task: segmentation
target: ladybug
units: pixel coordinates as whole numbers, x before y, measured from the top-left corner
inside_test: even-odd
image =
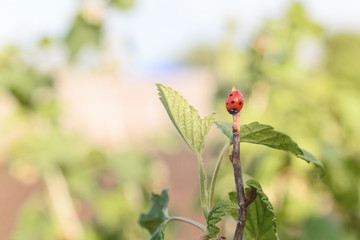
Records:
[[[241,111],[242,107],[243,107],[244,101],[242,94],[238,91],[237,90],[233,90],[228,96],[226,100],[226,108],[229,113],[234,115],[235,114]]]

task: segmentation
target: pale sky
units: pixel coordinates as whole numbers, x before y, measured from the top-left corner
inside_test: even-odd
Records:
[[[132,58],[140,62],[163,62],[170,61],[173,57],[194,44],[203,42],[210,43],[216,43],[221,37],[224,32],[224,27],[229,19],[235,19],[238,25],[238,33],[241,39],[245,40],[251,37],[251,32],[257,29],[264,19],[281,15],[289,4],[290,0],[254,0],[250,1],[232,0],[137,0],[137,4],[132,10],[115,14],[110,12],[106,25],[109,32],[115,36],[120,36],[131,43],[130,49]],[[70,0],[0,0],[0,47],[9,43],[16,43],[25,47],[33,45],[38,39],[45,35],[54,36],[62,36],[66,31],[72,18],[77,11],[80,1]],[[304,5],[312,18],[326,27],[330,30],[347,29],[360,31],[360,1],[356,0],[303,0]]]

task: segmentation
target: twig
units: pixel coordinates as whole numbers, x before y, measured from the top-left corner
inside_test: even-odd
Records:
[[[246,217],[246,204],[244,188],[243,179],[240,160],[240,113],[233,114],[233,145],[232,160],[234,172],[235,181],[237,196],[237,201],[239,208],[238,212],[238,216],[236,228],[233,240],[242,240],[245,225]]]

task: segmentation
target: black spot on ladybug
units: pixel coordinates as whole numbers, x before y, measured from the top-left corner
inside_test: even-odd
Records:
[[[228,95],[231,96],[233,96],[233,94]]]
[[[237,109],[235,108],[232,109],[235,113]]]
[[[243,104],[241,103],[243,102],[239,102],[239,105]]]
[[[228,102],[225,104],[228,105]]]
[[[233,105],[234,101],[234,100],[232,100],[231,102]]]

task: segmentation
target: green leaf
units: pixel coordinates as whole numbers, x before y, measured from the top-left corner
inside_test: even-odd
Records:
[[[245,183],[249,186],[245,189],[247,190],[251,187],[256,189],[257,196],[253,202],[247,207],[247,211],[245,229],[244,240],[278,240],[276,229],[276,219],[274,211],[272,205],[258,182],[254,180],[249,180]],[[237,202],[236,193],[232,191],[229,195],[232,202]],[[232,215],[236,221],[237,218],[237,212],[235,212],[235,215]]]
[[[255,122],[248,124],[243,124],[241,127],[241,132],[240,141],[245,142],[264,145],[273,148],[289,152],[297,157],[302,159],[310,163],[310,162],[321,168],[323,171],[323,164],[314,156],[310,153],[304,149],[300,148],[296,142],[292,140],[289,136],[285,134],[275,130],[272,126],[258,123],[259,122]],[[231,140],[232,138],[232,124],[228,122],[215,122],[218,128]]]
[[[235,192],[230,192],[228,193],[230,201],[236,204],[237,204],[237,193]],[[235,209],[230,212],[230,213],[232,217],[236,220],[237,220],[238,213],[237,209]]]
[[[198,155],[202,152],[205,145],[205,141],[211,126],[214,122],[214,117],[215,113],[213,113],[203,119],[199,115],[197,110],[192,106],[177,92],[172,89],[161,84],[156,84],[158,88],[160,99],[164,106],[171,120],[178,131],[189,147]]]
[[[222,200],[218,202],[217,202],[209,213],[208,215],[207,222],[207,229],[211,237],[215,236],[220,230],[216,225],[216,223],[220,222],[222,218],[223,217],[228,213],[229,213],[234,210],[237,210],[238,208],[237,204],[230,201]]]
[[[265,240],[277,240],[278,238],[276,230],[276,219],[274,211],[272,205],[258,182],[254,180],[249,180],[245,183],[250,187],[255,188],[257,192],[257,196],[255,200],[247,207],[247,217],[245,227],[246,239]]]
[[[158,235],[161,233],[158,233],[158,228],[161,227],[162,223],[168,219],[167,214],[167,206],[169,201],[169,197],[167,193],[167,190],[163,190],[161,194],[161,195],[156,194],[152,194],[150,210],[146,213],[141,214],[139,221],[140,225],[145,228],[149,230],[151,234],[155,234]],[[160,238],[153,238],[156,239],[162,239]]]
[[[241,131],[241,138],[243,142],[247,142],[252,143],[265,145],[273,148],[287,151],[296,155],[302,154],[302,152],[298,145],[287,135],[283,133],[274,130],[273,126],[261,124],[257,122],[254,122],[249,124],[242,126]]]
[[[313,163],[318,167],[320,167],[323,171],[324,169],[324,167],[321,161],[319,160],[312,154],[306,150],[302,148],[300,148],[302,152],[303,153],[296,156],[298,157],[308,162],[308,163],[312,162]]]

